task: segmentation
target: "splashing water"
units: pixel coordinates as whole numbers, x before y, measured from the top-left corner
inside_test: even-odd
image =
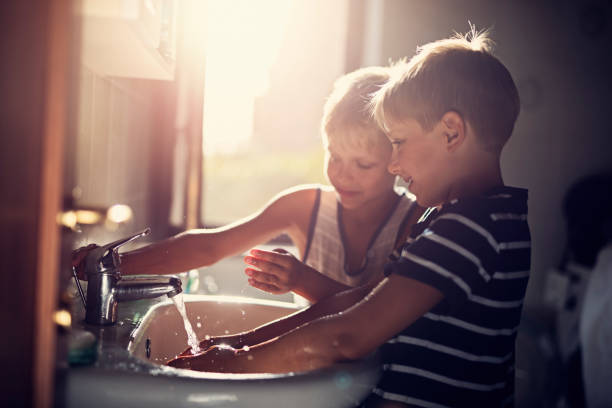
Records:
[[[188,340],[188,344],[191,348],[191,353],[196,354],[201,351],[197,337],[187,317],[185,305],[182,293],[171,297],[179,312],[183,319],[185,329],[187,334]]]

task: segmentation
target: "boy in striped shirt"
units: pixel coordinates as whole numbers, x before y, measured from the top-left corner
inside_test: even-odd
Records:
[[[514,380],[514,345],[530,268],[530,235],[527,223],[527,191],[503,185],[499,161],[501,151],[512,132],[519,110],[518,92],[509,72],[491,53],[488,36],[473,29],[469,34],[427,44],[407,63],[398,64],[396,75],[373,97],[373,114],[393,145],[393,156],[388,170],[406,180],[420,205],[432,208],[414,228],[398,259],[385,267],[386,277],[376,288],[362,287],[333,296],[290,318],[264,326],[251,332],[212,341],[228,343],[234,347],[250,346],[247,351],[214,346],[197,357],[182,357],[171,362],[172,366],[211,371],[238,372],[284,372],[318,368],[339,361],[361,358],[381,346],[384,371],[381,380],[364,406],[397,406],[442,407],[465,406],[513,406]],[[273,270],[279,254],[260,252],[256,264],[262,271]],[[354,298],[365,297],[354,306]]]

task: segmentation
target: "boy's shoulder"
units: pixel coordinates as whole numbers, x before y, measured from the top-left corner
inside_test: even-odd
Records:
[[[444,205],[440,211],[440,215],[447,214],[456,214],[464,216],[471,219],[485,219],[495,221],[500,218],[516,218],[518,214],[526,214],[528,193],[526,189],[508,186],[497,186],[480,195],[470,196],[452,200]]]
[[[317,184],[305,184],[291,187],[280,192],[268,203],[267,208],[272,208],[276,211],[287,212],[291,213],[296,211],[300,212],[304,211],[310,214],[310,210],[313,204],[316,200],[322,186]]]
[[[469,236],[477,240],[483,237],[497,249],[499,241],[514,240],[530,240],[530,235],[528,223],[527,190],[519,188],[505,186],[501,186],[490,190],[485,194],[453,200],[443,206],[427,226],[454,236],[458,233],[460,237],[454,237],[464,242],[466,238],[463,234],[467,231]]]
[[[324,191],[328,188],[322,184],[306,184],[298,185],[288,188],[284,190],[277,195],[280,197],[307,197],[316,195],[320,191]]]

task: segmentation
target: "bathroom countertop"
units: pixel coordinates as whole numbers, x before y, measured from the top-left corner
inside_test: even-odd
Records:
[[[85,322],[85,312],[81,303],[75,303],[73,310],[73,330],[84,330],[93,334],[97,338],[96,361],[92,364],[71,366],[69,370],[83,370],[89,368],[108,370],[128,370],[132,371],[140,365],[151,369],[152,365],[130,355],[127,349],[132,332],[138,327],[139,323],[151,306],[164,301],[168,298],[164,296],[153,299],[146,299],[119,303],[117,313],[117,323],[113,325],[103,326],[89,324]]]
[[[66,362],[58,368],[56,389],[60,391],[56,397],[56,406],[75,408],[86,406],[90,408],[111,406],[134,407],[140,406],[144,393],[162,400],[165,395],[172,395],[172,386],[171,379],[177,376],[176,370],[153,364],[131,355],[127,349],[132,334],[150,307],[168,299],[164,296],[156,299],[148,299],[119,303],[116,324],[107,326],[90,325],[85,322],[85,314],[83,306],[78,299],[73,306],[73,321],[72,330],[83,330],[91,333],[97,338],[96,351],[96,360],[92,364],[70,365]],[[151,389],[155,390],[160,394],[155,394]]]

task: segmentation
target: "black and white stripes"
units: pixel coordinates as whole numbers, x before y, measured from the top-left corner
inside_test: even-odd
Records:
[[[530,235],[527,223],[527,191],[515,188],[499,187],[485,196],[456,200],[442,208],[426,226],[414,229],[421,232],[406,244],[398,261],[388,265],[387,272],[413,278],[436,288],[444,294],[444,300],[428,313],[383,345],[384,375],[374,394],[381,398],[421,407],[482,406],[490,407],[511,404],[514,386],[514,345],[530,270]]]

